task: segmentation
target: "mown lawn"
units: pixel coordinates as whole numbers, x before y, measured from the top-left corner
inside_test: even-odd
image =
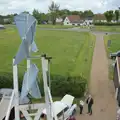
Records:
[[[43,31],[39,29],[39,26],[37,29],[36,36],[35,40],[39,49],[39,52],[36,54],[40,54],[45,53],[48,55],[53,57],[51,64],[51,73],[54,74],[64,76],[72,75],[73,76],[77,76],[81,75],[85,77],[87,79],[89,79],[90,72],[92,60],[93,51],[95,42],[95,36],[91,35],[90,33],[84,32],[78,33],[80,32],[60,31]],[[0,33],[0,73],[12,73],[12,58],[15,56],[19,46],[21,42],[19,35],[16,28],[14,27],[9,27],[5,30],[1,30]],[[25,72],[26,68],[27,67],[23,65],[27,63],[24,60],[19,66],[19,73],[23,74]],[[39,60],[35,60],[32,62],[37,63],[37,64],[41,72],[41,61]]]
[[[120,50],[120,34],[111,34],[113,35],[108,35],[104,37],[105,41],[105,42],[107,53],[116,52],[119,50]],[[108,40],[111,40],[111,44],[110,47],[107,47],[107,44]]]
[[[98,31],[111,32],[120,32],[120,26],[95,26],[91,29],[94,31]]]
[[[76,26],[70,25],[63,25],[55,24],[57,25],[47,24],[40,24],[36,26],[39,28],[45,28],[58,29],[66,29],[75,27]],[[6,28],[14,27],[15,28],[17,26],[10,24],[9,25],[5,25]]]
[[[120,50],[120,34],[114,34],[110,35],[104,36],[104,40],[107,53],[108,59],[110,54],[110,53],[114,52],[118,52],[116,51]],[[109,70],[109,77],[112,81],[113,79],[113,66],[112,68],[111,63],[114,61],[110,60],[108,61],[110,61]],[[107,46],[108,40],[111,40],[111,45],[109,47]]]
[[[42,25],[38,25],[38,27],[45,28],[51,28],[62,29],[73,28],[75,26],[69,25],[54,25],[48,24],[44,25],[40,24]]]

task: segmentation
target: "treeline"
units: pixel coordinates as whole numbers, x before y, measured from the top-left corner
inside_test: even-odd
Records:
[[[40,24],[41,24],[45,22],[48,23],[52,22],[52,24],[56,24],[56,18],[60,18],[59,17],[63,19],[64,20],[66,16],[71,15],[79,15],[83,17],[94,16],[94,14],[91,10],[81,11],[71,11],[67,9],[64,9],[60,10],[60,5],[59,5],[54,2],[53,1],[49,7],[48,5],[49,9],[48,13],[44,14],[46,13],[41,13],[39,10],[35,9],[33,10],[32,14],[37,20],[39,25]],[[17,14],[12,14],[4,16],[1,15],[0,18],[0,24],[12,24],[14,21],[14,16],[18,14],[16,13]],[[29,13],[28,11],[24,11],[24,13]]]
[[[60,18],[59,17],[63,19],[61,20],[64,20],[66,16],[71,15],[78,15],[82,18],[86,18],[90,17],[94,18],[94,14],[95,15],[91,10],[79,11],[71,11],[67,9],[64,9],[60,10],[60,5],[59,5],[54,2],[53,1],[49,7],[48,5],[49,10],[48,13],[44,14],[46,13],[41,13],[39,10],[35,9],[33,10],[32,15],[37,19],[38,23],[39,24],[43,24],[47,23],[56,24],[56,18]],[[116,11],[111,10],[110,11],[106,11],[104,14],[106,18],[107,22],[111,22],[112,19],[113,21],[113,19],[117,21],[119,20],[119,10],[114,10]],[[14,21],[14,16],[18,14],[16,13],[17,14],[12,14],[4,16],[0,15],[0,24],[12,24]],[[24,11],[25,14],[26,12],[29,13],[28,11]]]
[[[49,24],[49,23],[52,24],[50,23],[55,24],[56,24],[56,18],[60,18],[59,17],[63,19],[64,20],[66,16],[71,15],[79,15],[83,17],[93,16],[94,15],[92,11],[91,10],[87,10],[83,12],[81,11],[72,11],[65,9],[56,11],[58,12],[56,13],[52,13],[54,12],[49,13],[45,13],[47,14],[39,12],[39,10],[35,9],[34,10],[32,13],[32,14],[37,20],[39,25],[40,24],[44,24],[45,22]],[[12,14],[10,15],[2,16],[1,14],[0,19],[0,24],[12,24],[14,21],[14,16],[18,14]],[[30,12],[24,11],[28,13]]]
[[[111,10],[110,11],[106,11],[104,14],[106,18],[107,22],[112,22],[110,21],[114,20],[118,21],[119,20],[120,12],[119,10],[114,10],[116,11]]]

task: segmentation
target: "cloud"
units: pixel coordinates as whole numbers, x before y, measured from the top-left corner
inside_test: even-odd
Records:
[[[120,0],[53,0],[57,3],[60,4],[60,8],[62,9],[79,10],[86,10],[90,9],[94,11],[93,12],[97,13],[99,12],[103,12],[110,9],[116,9],[118,8],[120,4]],[[32,12],[34,8],[37,9],[42,12],[48,12],[48,7],[50,4],[52,0],[1,0],[0,3],[1,4],[0,9],[0,14],[18,13],[19,13],[23,11],[28,11]]]

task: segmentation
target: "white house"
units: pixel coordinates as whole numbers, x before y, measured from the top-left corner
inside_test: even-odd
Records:
[[[111,20],[112,23],[117,23],[117,21],[115,20]]]
[[[87,25],[91,25],[93,22],[93,17],[91,15],[90,17],[86,17],[84,20],[84,23],[83,24]]]
[[[56,23],[62,23],[63,21],[63,19],[59,17],[60,18],[56,18]]]
[[[67,16],[63,22],[64,25],[76,25],[76,26],[81,24],[82,22],[83,24],[83,19],[81,19],[79,15],[69,15],[71,16]]]

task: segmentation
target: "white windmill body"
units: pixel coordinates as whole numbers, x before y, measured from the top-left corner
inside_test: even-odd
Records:
[[[15,115],[15,120],[20,120],[20,111],[21,111],[27,120],[32,120],[32,118],[30,117],[34,116],[34,120],[39,120],[41,114],[44,108],[46,108],[47,114],[47,120],[53,120],[52,116],[50,111],[52,111],[52,100],[51,100],[52,98],[49,93],[49,86],[47,83],[47,75],[46,70],[45,68],[49,66],[44,62],[48,60],[43,59],[44,58],[46,57],[42,57],[42,62],[43,78],[44,85],[45,99],[45,103],[32,104],[20,105],[20,100],[22,104],[22,100],[27,97],[28,93],[33,97],[36,98],[41,98],[41,96],[37,81],[36,82],[38,71],[39,71],[36,65],[34,64],[32,64],[31,59],[41,59],[41,56],[37,56],[33,57],[31,56],[31,52],[37,52],[38,50],[36,45],[34,41],[35,32],[36,26],[36,19],[32,16],[29,14],[25,13],[21,13],[20,15],[15,16],[15,22],[21,38],[22,40],[21,44],[15,57],[13,60],[13,77],[14,87],[12,95],[8,108],[5,120],[9,120],[10,110],[13,103],[14,101]],[[19,95],[18,75],[18,64],[24,59],[28,60],[27,61],[27,71],[26,71],[24,76],[21,94]],[[31,107],[31,109],[37,109],[39,110],[35,113],[28,113],[29,107]],[[56,118],[55,116],[54,118]]]

